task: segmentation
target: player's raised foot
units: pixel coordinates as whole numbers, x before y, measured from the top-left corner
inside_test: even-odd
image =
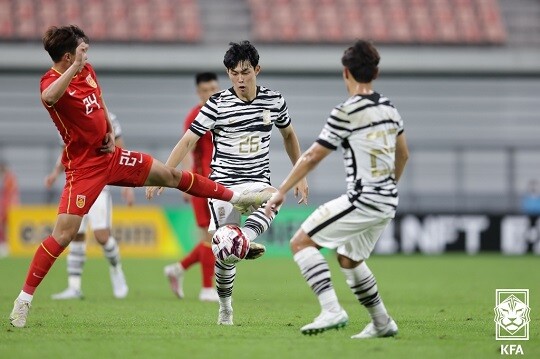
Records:
[[[129,289],[127,285],[124,273],[120,264],[110,267],[110,276],[111,282],[113,289],[113,293],[114,297],[118,299],[122,299],[126,297]]]
[[[209,302],[217,302],[219,301],[219,297],[215,288],[202,288],[199,295],[199,299],[200,301]]]
[[[264,191],[262,192],[244,192],[239,194],[239,198],[233,204],[238,211],[243,214],[248,214],[252,212],[262,206],[262,204],[266,202],[271,198],[272,194],[271,192]]]
[[[374,323],[370,322],[360,333],[352,336],[351,339],[366,339],[384,337],[390,337],[395,336],[398,332],[398,326],[392,318],[389,318],[388,323],[384,326],[380,328],[375,327]]]
[[[231,308],[221,308],[221,306],[219,310],[217,324],[220,325],[233,325],[233,309]]]
[[[323,310],[319,316],[315,318],[313,322],[306,325],[301,328],[302,334],[307,335],[316,335],[324,332],[331,329],[337,329],[345,327],[348,323],[348,316],[346,312],[342,309],[336,312],[325,310]]]
[[[164,273],[167,278],[169,282],[170,287],[173,293],[180,299],[184,298],[183,283],[184,274],[185,274],[184,270],[180,267],[179,263],[175,263],[164,267]]]
[[[74,289],[74,288],[69,287],[64,290],[64,291],[51,295],[51,299],[56,300],[66,300],[79,299],[83,299],[83,294],[81,290]]]
[[[31,305],[29,301],[25,301],[18,298],[14,301],[14,306],[9,318],[12,326],[21,328],[26,325],[27,318]]]
[[[250,242],[248,253],[246,255],[245,259],[250,260],[256,259],[260,257],[265,254],[266,249],[264,245],[254,242]]]

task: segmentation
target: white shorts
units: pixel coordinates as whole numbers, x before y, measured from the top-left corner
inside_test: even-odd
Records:
[[[220,227],[228,224],[232,224],[240,226],[241,222],[241,213],[229,202],[213,199],[208,200],[211,218],[208,230],[209,233],[213,233]],[[246,183],[238,185],[230,186],[228,188],[236,192],[241,193],[260,192],[268,188],[274,188],[268,184],[260,182],[253,182],[251,183]],[[253,208],[254,211],[257,208]]]
[[[337,249],[337,253],[345,256],[355,261],[365,260],[368,259],[383,231],[392,218],[390,217],[368,217],[350,203],[346,194],[339,197],[320,206],[305,220],[301,226],[302,230],[309,235],[314,242],[319,246],[331,249]]]
[[[78,233],[79,234],[85,233],[89,224],[92,231],[106,229],[110,229],[112,221],[112,198],[110,192],[108,188],[104,188],[90,209],[88,213],[83,217]]]

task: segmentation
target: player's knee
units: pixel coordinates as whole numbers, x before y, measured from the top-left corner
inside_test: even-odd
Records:
[[[362,261],[355,261],[350,258],[338,253],[337,255],[337,259],[339,264],[341,268],[350,269],[356,268],[356,267],[362,263]]]
[[[303,249],[307,248],[308,247],[314,247],[318,248],[318,247],[315,242],[313,242],[309,236],[301,229],[299,229],[295,234],[291,240],[290,243],[290,247],[293,254],[295,254]]]

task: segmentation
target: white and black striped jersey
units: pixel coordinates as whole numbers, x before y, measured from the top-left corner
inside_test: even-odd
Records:
[[[246,102],[239,99],[232,88],[221,91],[213,95],[202,108],[190,127],[191,131],[200,136],[211,130],[213,134],[214,150],[211,164],[212,172],[209,178],[226,186],[252,182],[261,182],[270,184],[270,174],[269,149],[272,130],[274,124],[279,128],[284,128],[290,125],[291,121],[286,103],[283,97],[280,93],[258,85],[256,98],[250,102]]]
[[[396,137],[404,131],[402,118],[389,99],[375,92],[369,95],[355,95],[333,109],[316,142],[334,151],[341,144],[346,172],[347,192],[350,201],[354,206],[371,215],[393,216],[398,203],[398,195],[395,177],[395,157]]]

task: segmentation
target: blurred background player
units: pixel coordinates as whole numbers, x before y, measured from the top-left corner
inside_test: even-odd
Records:
[[[14,173],[10,170],[6,161],[0,158],[0,258],[6,257],[9,253],[7,242],[7,227],[8,213],[10,208],[19,204],[19,194],[17,178]]]
[[[188,195],[184,193],[184,199],[191,202],[198,228],[200,242],[185,258],[178,262],[165,267],[164,271],[169,280],[173,292],[180,298],[184,298],[183,283],[185,271],[197,262],[201,263],[202,281],[202,288],[199,295],[200,301],[218,301],[218,296],[213,284],[215,258],[211,248],[212,235],[208,231],[210,220],[210,213],[207,199]],[[185,156],[182,162],[182,168],[191,168],[191,171],[205,177],[209,176],[211,172],[210,166],[213,151],[212,134],[208,132],[199,139],[190,156]],[[184,122],[184,131],[186,133],[202,107],[213,94],[219,91],[219,87],[217,74],[213,72],[202,72],[195,75],[196,89],[200,102],[191,109]]]
[[[266,206],[267,213],[281,205],[287,192],[339,146],[343,146],[343,158],[346,169],[347,193],[322,205],[306,219],[291,240],[291,247],[295,260],[304,278],[318,298],[322,311],[314,321],[300,328],[303,334],[317,334],[333,328],[339,328],[348,324],[348,315],[339,303],[331,281],[329,266],[319,249],[323,247],[337,250],[338,261],[347,283],[360,303],[368,310],[372,320],[361,332],[351,338],[360,339],[394,336],[398,330],[396,323],[388,314],[379,294],[375,277],[365,262],[369,257],[383,231],[395,215],[398,202],[397,183],[403,172],[408,156],[408,151],[401,117],[389,99],[373,90],[372,81],[378,76],[380,56],[372,43],[360,40],[345,51],[342,57],[343,79],[350,97],[333,109],[317,140],[302,156]]]
[[[246,193],[274,192],[275,188],[271,187],[269,153],[271,133],[274,125],[280,130],[288,157],[294,165],[301,154],[298,138],[293,128],[285,100],[279,92],[257,85],[256,78],[261,70],[258,51],[248,40],[237,43],[230,43],[223,60],[228,76],[232,83],[232,87],[212,95],[202,108],[188,130],[174,148],[165,164],[175,168],[195,146],[198,140],[210,130],[213,134],[214,151],[211,165],[212,171],[210,178],[239,192]],[[232,291],[236,272],[236,265],[215,261],[216,284],[220,305],[217,324],[233,325]],[[242,231],[251,242],[246,259],[255,259],[264,253],[265,247],[252,241],[267,230],[274,218],[274,213],[266,215],[263,207],[254,207],[245,222]],[[209,201],[211,217],[209,230],[212,234],[220,227],[227,224],[240,225],[242,213],[226,201]],[[307,203],[308,187],[304,178],[295,188],[295,195],[301,194],[298,203]],[[147,188],[147,196],[152,196],[156,188]],[[159,189],[158,194],[163,190]]]
[[[132,151],[115,146],[114,133],[96,74],[92,66],[87,62],[88,38],[82,30],[74,25],[60,27],[52,26],[47,29],[42,38],[43,44],[54,65],[42,77],[40,83],[40,98],[66,145],[62,157],[62,162],[66,169],[66,182],[59,203],[58,213],[52,233],[41,242],[32,258],[23,287],[16,299],[9,317],[10,323],[16,327],[25,327],[35,291],[63,251],[76,236],[82,220],[106,185],[114,185],[124,187],[161,186],[174,188],[197,196],[212,197],[232,202],[241,208],[248,208],[254,205],[260,205],[269,198],[267,193],[240,194],[228,189],[218,183],[188,171],[180,171],[167,166],[145,153]]]
[[[114,296],[119,299],[127,297],[128,288],[122,268],[118,243],[111,233],[112,215],[112,200],[109,186],[105,186],[92,206],[88,214],[84,216],[76,237],[70,244],[67,259],[68,287],[62,292],[52,295],[52,299],[79,299],[83,297],[81,280],[86,257],[86,247],[85,238],[88,222],[96,240],[102,247],[104,255],[110,263],[110,278]],[[125,148],[120,124],[115,114],[109,112],[109,117],[114,130],[116,146]],[[53,170],[45,179],[46,188],[50,189],[58,177],[65,169],[62,163],[60,155]],[[125,187],[121,190],[123,199],[128,206],[132,206],[135,198],[133,188]]]

